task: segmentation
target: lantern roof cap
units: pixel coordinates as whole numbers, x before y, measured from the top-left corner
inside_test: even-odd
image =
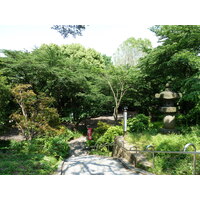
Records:
[[[165,91],[164,91],[160,93],[155,94],[156,99],[157,98],[166,99],[176,99],[181,97],[183,95],[181,93],[177,93],[172,91],[169,83],[167,83],[166,86]]]

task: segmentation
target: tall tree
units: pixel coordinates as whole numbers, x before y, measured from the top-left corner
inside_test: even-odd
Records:
[[[107,67],[104,69],[102,74],[104,78],[103,79],[108,85],[111,91],[114,102],[114,107],[113,114],[115,122],[117,122],[118,118],[119,108],[121,104],[122,100],[125,96],[127,92],[130,87],[134,87],[133,82],[133,81],[136,76],[137,72],[135,69],[136,68],[132,68],[125,66],[118,66],[118,67],[109,65],[111,66]]]
[[[8,117],[11,113],[11,107],[9,110],[9,105],[11,100],[11,96],[10,85],[9,85],[7,80],[6,77],[2,76],[2,74],[0,74],[0,109],[1,107],[0,114],[0,130],[2,131],[5,127],[6,124],[8,124]]]
[[[147,53],[152,47],[151,42],[147,39],[140,39],[142,38],[136,39],[132,37],[130,38],[129,38],[120,45],[116,51],[113,56],[113,59],[114,65],[119,66],[136,66],[138,63],[140,58],[144,57]]]
[[[161,26],[155,26],[150,29],[158,36],[161,45],[151,51],[148,55],[143,58],[139,67],[141,73],[140,82],[140,90],[143,103],[145,105],[151,105],[155,103],[154,94],[164,89],[165,84],[170,81],[172,86],[174,90],[184,92],[187,80],[189,79],[199,72],[200,66],[199,68],[200,57],[199,59],[200,43],[200,26],[190,25],[165,25]],[[184,97],[181,104],[182,106],[182,111],[188,112],[195,105],[191,105],[189,102],[183,101]]]
[[[19,84],[12,88],[12,93],[16,102],[19,106],[19,108],[16,112],[11,115],[11,118],[16,122],[16,126],[19,130],[22,135],[27,139],[31,139],[36,136],[45,134],[47,135],[51,135],[55,134],[56,130],[52,129],[58,125],[59,120],[59,116],[56,109],[52,107],[52,106],[54,99],[49,97],[47,97],[43,94],[36,95],[32,89],[30,84]]]
[[[77,123],[85,118],[97,115],[105,111],[105,107],[109,106],[108,99],[102,91],[102,86],[100,83],[99,70],[109,63],[109,59],[92,49],[85,49],[82,45],[78,44],[64,45],[60,46],[53,44],[49,45],[43,45],[31,52],[13,51],[6,50],[5,52],[7,56],[5,59],[6,64],[3,69],[3,73],[7,76],[9,81],[13,84],[31,84],[36,93],[43,92],[47,95],[55,98],[56,100],[55,104],[61,116],[64,117],[73,116],[73,121]]]

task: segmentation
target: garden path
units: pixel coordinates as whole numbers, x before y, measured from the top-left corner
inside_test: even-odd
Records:
[[[88,155],[88,153],[84,148],[84,144],[86,141],[86,137],[80,137],[80,138],[70,141],[70,147],[71,151],[70,152],[71,156],[67,159],[63,161],[60,165],[58,169],[58,174],[63,175],[141,175],[145,174],[136,169],[131,169],[131,170],[124,167],[124,166],[118,159],[110,157],[99,156],[95,155]]]

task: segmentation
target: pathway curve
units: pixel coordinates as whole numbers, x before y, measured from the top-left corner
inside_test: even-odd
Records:
[[[110,157],[99,156],[95,155],[88,155],[88,152],[85,150],[83,150],[86,139],[85,137],[80,137],[80,138],[70,141],[69,146],[70,144],[70,152],[71,156],[67,159],[62,162],[58,168],[58,174],[63,175],[141,175],[145,174],[141,171],[137,169],[131,169],[131,170],[124,167],[124,166],[118,159]]]

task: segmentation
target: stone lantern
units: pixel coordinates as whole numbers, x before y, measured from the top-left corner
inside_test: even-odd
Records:
[[[169,133],[176,132],[175,125],[175,115],[177,111],[176,105],[175,104],[177,99],[181,98],[182,96],[182,94],[180,93],[176,93],[172,91],[171,90],[169,83],[168,84],[167,82],[165,91],[162,92],[158,94],[155,94],[155,97],[160,99],[163,101],[163,105],[160,110],[160,111],[164,113],[163,125],[164,123],[162,130],[161,128],[161,132],[165,133]]]

